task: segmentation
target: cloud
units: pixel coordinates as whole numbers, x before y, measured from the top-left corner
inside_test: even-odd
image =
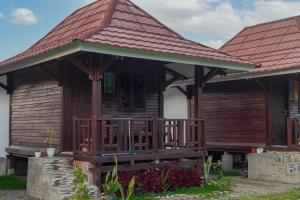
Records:
[[[4,16],[4,15],[1,11],[0,13],[0,19],[5,17]]]
[[[221,47],[225,42],[226,41],[220,40],[207,40],[209,41],[204,41],[203,44],[211,47],[217,49]]]
[[[264,0],[242,1],[239,2],[234,0],[162,0],[132,0],[145,9],[167,25],[179,32],[192,37],[190,38],[214,47],[220,46],[221,41],[227,41],[246,26],[296,15],[300,15],[300,2],[284,0]]]
[[[35,24],[38,22],[38,18],[30,9],[24,8],[16,8],[18,9],[14,9],[11,14],[11,20],[10,18],[11,23],[16,24],[14,25],[18,25],[29,26]]]

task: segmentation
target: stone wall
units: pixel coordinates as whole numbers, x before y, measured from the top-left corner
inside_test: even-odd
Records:
[[[69,164],[70,160],[63,158],[29,158],[28,163],[27,188],[27,192],[28,196],[43,200],[54,200],[71,199],[72,195],[72,182],[74,178],[73,171],[73,167]],[[88,184],[88,189],[90,194],[94,199],[98,194],[98,187]]]
[[[267,152],[269,153],[257,154],[248,154],[248,177],[251,179],[282,182],[300,184],[300,152]]]

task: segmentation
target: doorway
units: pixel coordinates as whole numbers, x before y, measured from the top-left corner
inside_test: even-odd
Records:
[[[288,106],[288,80],[284,79],[280,77],[273,77],[269,80],[270,108],[270,115],[271,145],[287,146],[287,128]]]

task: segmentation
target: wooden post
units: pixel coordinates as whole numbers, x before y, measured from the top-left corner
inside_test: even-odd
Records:
[[[163,94],[166,89],[166,71],[164,66],[162,65],[163,66],[159,66],[159,96],[159,118],[163,118],[164,116],[164,99]]]
[[[93,67],[91,79],[92,81],[92,90],[91,117],[91,126],[92,146],[92,155],[95,156],[97,155],[97,147],[98,139],[101,137],[97,137],[98,128],[97,124],[97,120],[101,117],[101,95],[102,91],[101,84],[102,75],[100,72],[100,68],[94,67]]]
[[[199,119],[203,119],[202,99],[203,86],[204,74],[204,67],[196,66],[195,67],[195,87],[194,110],[194,115],[195,119],[198,119],[198,121],[193,122],[197,124],[196,129],[198,137],[199,145],[199,146],[206,143],[202,141],[206,138],[204,138],[204,134],[201,127],[201,121],[199,121]]]
[[[154,116],[152,118],[152,132],[153,146],[153,150],[156,155],[158,151],[158,139],[157,124],[157,118],[158,117]]]
[[[287,140],[288,148],[291,148],[292,144],[292,137],[293,123],[293,119],[289,118],[287,118]]]

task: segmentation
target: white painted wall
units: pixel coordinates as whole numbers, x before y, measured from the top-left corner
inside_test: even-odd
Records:
[[[9,143],[9,96],[4,89],[0,88],[0,157],[6,157],[6,153],[5,148],[8,147]],[[6,77],[4,76],[0,76],[0,82],[6,84]]]
[[[177,89],[175,88],[167,88],[165,92],[164,93],[164,116],[165,118],[182,119],[188,119],[188,105],[187,101],[186,96]]]

